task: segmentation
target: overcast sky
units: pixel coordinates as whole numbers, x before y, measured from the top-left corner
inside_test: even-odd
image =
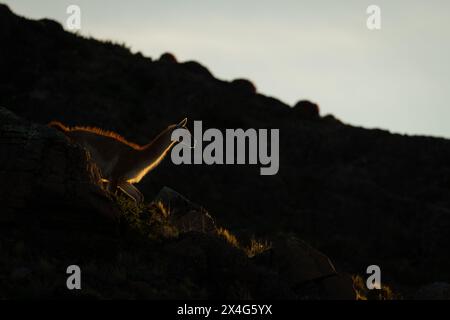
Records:
[[[450,6],[449,0],[396,0],[380,1],[351,0],[341,1],[332,0],[290,1],[241,0],[140,0],[118,1],[94,0],[0,0],[18,14],[33,18],[51,18],[65,24],[67,18],[66,9],[71,3],[81,7],[81,34],[124,43],[139,52],[156,59],[163,52],[172,52],[180,61],[195,60],[206,66],[219,79],[248,78],[255,84],[259,92],[277,98],[291,105],[301,99],[309,99],[319,104],[323,114],[331,113],[347,123],[368,127],[377,127],[400,133],[419,134],[450,137]],[[367,8],[371,3],[381,7],[381,30],[371,31],[366,28]]]

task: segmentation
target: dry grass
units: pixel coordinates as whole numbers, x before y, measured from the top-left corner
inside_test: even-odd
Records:
[[[381,289],[377,290],[369,290],[366,285],[366,280],[359,275],[353,275],[352,277],[354,289],[357,295],[357,300],[396,300],[401,299],[401,296],[396,293],[388,286],[384,284],[381,284]]]
[[[251,258],[268,250],[273,246],[267,241],[261,241],[254,238],[251,239],[250,244],[246,246],[242,246],[239,242],[236,236],[228,230],[224,228],[218,228],[217,232],[218,236],[224,238],[231,246],[235,247],[244,251],[247,256]]]
[[[116,196],[116,201],[122,213],[122,216],[128,226],[132,229],[136,230],[141,234],[153,240],[157,240],[169,238],[173,238],[178,236],[178,229],[170,223],[169,219],[170,211],[166,208],[162,202],[155,202],[148,204],[143,203],[139,204],[132,200],[128,197],[120,194],[121,195]]]
[[[252,238],[250,243],[249,246],[245,247],[244,250],[246,253],[248,257],[253,257],[258,255],[270,249],[271,249],[272,245],[271,243],[265,240],[264,241],[260,240],[255,240],[257,239]]]
[[[217,232],[218,236],[219,236],[223,238],[231,245],[237,248],[240,248],[240,246],[238,241],[235,235],[233,234],[228,230],[224,228],[218,228]]]

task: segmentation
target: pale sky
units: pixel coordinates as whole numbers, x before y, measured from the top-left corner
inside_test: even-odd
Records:
[[[219,79],[247,78],[253,82],[260,93],[275,97],[290,105],[301,99],[309,99],[320,104],[322,114],[333,114],[344,122],[365,127],[387,129],[393,132],[450,137],[450,0],[345,0],[278,1],[254,0],[140,0],[118,1],[96,0],[0,0],[18,14],[32,18],[52,18],[65,25],[68,17],[66,9],[71,3],[81,7],[81,34],[127,44],[131,48],[155,59],[165,52],[172,52],[179,61],[196,60],[205,66]],[[366,28],[367,8],[371,3],[381,7],[381,30],[371,31]]]

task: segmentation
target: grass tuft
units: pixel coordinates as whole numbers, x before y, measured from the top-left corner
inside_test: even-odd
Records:
[[[374,289],[370,290],[367,288],[365,279],[359,275],[353,275],[352,277],[354,289],[357,295],[357,300],[396,300],[401,299],[401,296],[393,291],[390,287],[384,284],[381,284],[381,289]]]
[[[177,228],[169,221],[170,212],[164,205],[162,202],[153,202],[149,204],[143,204],[145,203],[138,204],[133,200],[126,196],[121,194],[114,197],[122,213],[122,217],[126,225],[132,229],[137,231],[142,235],[153,240],[161,240],[171,238],[176,238],[179,234]]]
[[[251,258],[264,252],[270,249],[272,246],[270,242],[263,240],[265,241],[258,240],[254,238],[251,238],[250,243],[246,246],[242,246],[239,242],[236,236],[228,230],[224,228],[218,228],[217,233],[218,236],[224,239],[232,246],[244,251],[247,256]]]

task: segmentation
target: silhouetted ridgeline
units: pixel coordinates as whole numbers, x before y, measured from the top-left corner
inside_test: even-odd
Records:
[[[143,145],[169,124],[188,116],[189,120],[202,120],[204,127],[229,128],[280,128],[280,170],[276,176],[259,176],[258,166],[175,166],[168,159],[138,185],[146,197],[150,199],[166,184],[211,210],[219,223],[233,230],[242,237],[293,235],[303,238],[336,261],[338,266],[348,272],[363,274],[369,264],[381,265],[383,279],[402,290],[404,284],[414,288],[435,281],[450,282],[450,233],[450,141],[438,138],[401,136],[380,130],[369,130],[345,125],[331,116],[319,117],[316,106],[302,101],[292,108],[273,98],[259,94],[251,83],[243,79],[227,82],[216,79],[207,69],[196,62],[179,62],[168,54],[157,60],[130,53],[125,47],[82,37],[64,31],[58,23],[48,20],[32,21],[13,15],[6,6],[0,6],[0,105],[28,120],[43,124],[55,119],[70,125],[91,125],[118,132],[130,140]]]

